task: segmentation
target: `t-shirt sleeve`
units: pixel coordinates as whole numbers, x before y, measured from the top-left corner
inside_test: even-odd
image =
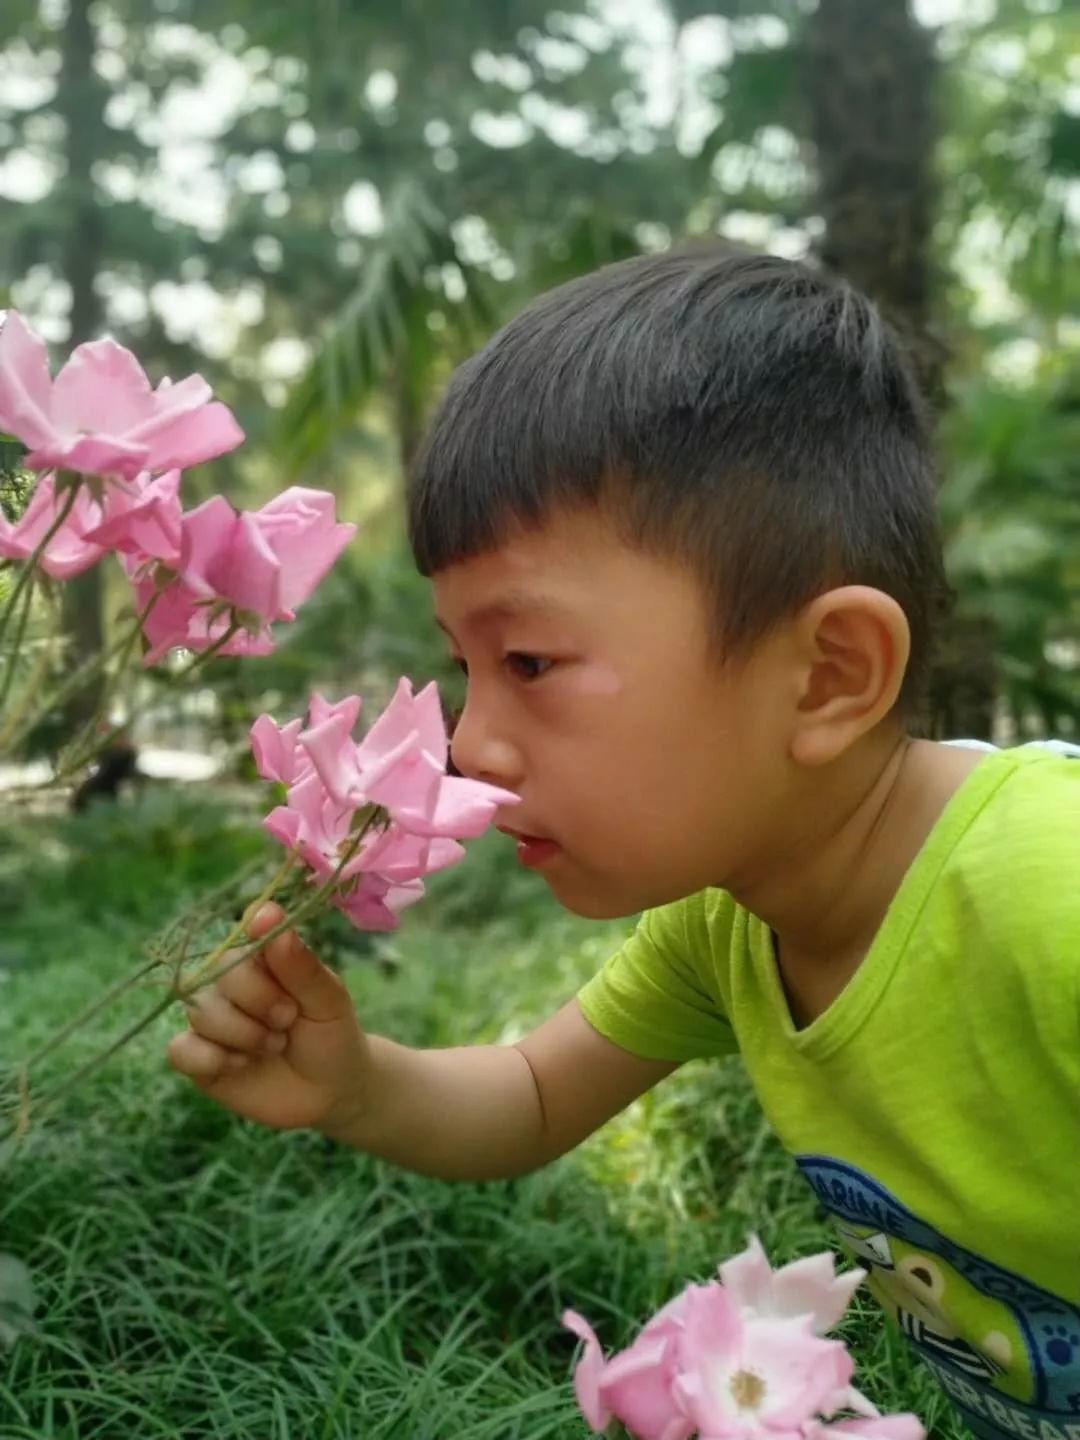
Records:
[[[646,911],[626,942],[578,994],[578,1002],[589,1023],[608,1039],[642,1058],[677,1061],[728,1055],[738,1048],[715,985],[710,983],[712,956],[698,896]]]

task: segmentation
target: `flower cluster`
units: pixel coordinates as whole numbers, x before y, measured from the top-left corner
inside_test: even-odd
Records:
[[[13,310],[0,328],[0,426],[30,447],[24,465],[42,473],[26,511],[14,524],[0,515],[0,557],[24,561],[36,555],[41,569],[55,579],[68,580],[114,551],[132,582],[148,645],[144,662],[153,665],[175,645],[202,652],[213,646],[225,654],[267,654],[275,647],[269,624],[295,618],[296,608],[310,596],[355,533],[355,525],[337,523],[331,494],[292,486],[258,510],[240,513],[220,495],[185,513],[179,497],[181,470],[233,450],[245,437],[228,408],[212,399],[209,385],[198,375],[153,388],[134,354],[109,339],[80,345],[52,380],[44,343]]]
[[[361,929],[384,930],[395,928],[401,910],[424,895],[422,876],[456,862],[465,854],[459,840],[482,834],[499,807],[515,804],[521,798],[506,789],[446,774],[449,747],[444,717],[434,682],[413,694],[411,682],[403,676],[390,702],[359,743],[351,737],[363,702],[355,695],[333,704],[313,694],[306,723],[297,718],[280,727],[267,713],[260,716],[250,730],[258,773],[288,786],[285,804],[274,809],[263,822],[267,830],[298,855],[317,881],[326,882],[339,871],[332,901]]]
[[[562,1322],[586,1343],[575,1373],[575,1391],[584,1416],[594,1431],[603,1432],[616,1417],[640,1440],[827,1440],[923,1440],[925,1430],[913,1414],[882,1415],[851,1383],[855,1365],[843,1342],[824,1335],[839,1322],[865,1272],[859,1268],[837,1276],[832,1253],[826,1251],[773,1271],[756,1236],[745,1251],[719,1267],[720,1280],[689,1287],[652,1317],[628,1348],[606,1360],[591,1325],[575,1311],[566,1311]]]

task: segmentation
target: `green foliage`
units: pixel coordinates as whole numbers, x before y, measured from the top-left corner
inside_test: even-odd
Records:
[[[385,229],[372,247],[359,287],[335,317],[306,373],[295,386],[277,422],[277,438],[291,470],[300,470],[324,453],[334,437],[380,384],[390,380],[406,388],[418,405],[430,384],[434,361],[441,348],[427,322],[432,303],[431,268],[451,264],[460,277],[465,295],[455,304],[443,298],[441,312],[464,344],[478,344],[494,322],[481,275],[460,260],[447,220],[416,180],[408,177],[395,186],[387,206]]]
[[[11,436],[0,434],[0,517],[10,522],[18,520],[25,510],[33,490],[36,477],[25,470],[21,462],[26,452],[25,447]]]
[[[21,914],[20,926],[4,926],[0,953],[9,964],[50,963],[55,946],[67,949],[66,934],[73,925],[133,936],[163,925],[176,908],[192,901],[262,849],[271,857],[274,847],[258,828],[258,801],[253,791],[225,800],[219,793],[147,781],[138,797],[125,801],[93,800],[83,813],[24,818],[18,827],[6,826],[0,834],[0,915]]]
[[[1012,390],[986,381],[969,384],[957,394],[945,428],[951,461],[941,499],[950,575],[960,594],[962,611],[991,615],[997,630],[996,648],[1004,659],[1004,700],[1022,736],[1080,733],[1080,561],[1080,410],[1072,381],[1064,377],[1030,389]]]
[[[583,7],[552,11],[530,0],[455,9],[338,0],[302,8],[187,0],[77,2],[70,8],[100,61],[79,54],[49,8],[27,3],[12,9],[3,54],[24,82],[0,95],[0,159],[33,153],[58,180],[34,202],[0,206],[0,293],[35,308],[41,285],[68,280],[76,316],[134,343],[154,377],[201,369],[239,413],[251,444],[184,482],[190,503],[217,487],[260,497],[299,468],[310,483],[335,487],[350,518],[373,482],[389,490],[415,448],[427,409],[452,365],[536,291],[648,246],[716,229],[815,241],[821,226],[804,75],[806,5],[797,0],[665,0],[682,66],[670,115],[663,114],[630,18],[602,25]],[[965,7],[937,32],[941,84],[933,263],[942,277],[933,326],[952,342],[951,388],[962,393],[986,373],[1002,344],[1035,343],[1044,359],[1030,386],[1051,401],[1055,366],[1075,362],[1077,228],[1068,197],[1080,163],[1069,66],[1078,38],[1075,6],[1004,0],[991,7]],[[221,214],[212,221],[163,184],[158,114],[216,71],[245,75],[245,98],[208,138]],[[1014,613],[1025,597],[994,579],[1039,532],[1059,547],[1043,567],[1061,575],[1063,539],[1020,499],[1007,527],[987,518],[985,565],[971,557],[981,540],[971,525],[953,553],[964,609]],[[251,686],[287,697],[301,693],[313,674],[348,683],[350,655],[333,657],[333,620],[364,609],[347,587]],[[186,327],[186,301],[162,302],[163,284],[200,285],[250,301],[252,320],[228,345],[207,325]],[[1040,684],[1042,628],[1008,623],[1005,660]],[[286,383],[272,377],[265,345],[282,339],[302,343],[308,359],[284,406]],[[249,691],[236,666],[220,670],[222,687],[234,677],[227,726],[241,735]],[[361,179],[380,200],[382,220],[350,220],[349,195]],[[978,423],[967,439],[954,424],[949,453],[963,469],[985,440]],[[724,41],[712,69],[693,64],[699,24]],[[1031,598],[1042,610],[1054,600],[1046,583]],[[1072,612],[1053,626],[1077,633]]]

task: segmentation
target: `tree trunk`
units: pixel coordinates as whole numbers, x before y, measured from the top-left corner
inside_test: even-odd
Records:
[[[903,0],[822,0],[806,22],[803,50],[803,66],[817,166],[818,205],[826,227],[820,252],[823,263],[872,296],[912,349],[924,388],[933,398],[939,398],[943,350],[930,336],[931,282],[929,244],[934,200],[933,151],[938,127],[935,106],[936,68],[931,34],[914,20]]]
[[[821,0],[807,19],[802,37],[802,72],[817,163],[818,208],[826,227],[820,253],[823,263],[873,298],[906,343],[921,385],[934,411],[943,407],[945,348],[931,327],[933,276],[930,243],[935,200],[934,147],[939,128],[936,110],[937,69],[932,34],[915,20],[905,0]],[[991,737],[998,684],[993,621],[982,616],[955,618],[945,624],[930,688],[928,729],[933,736]]]
[[[103,318],[101,301],[93,285],[101,265],[104,238],[91,167],[103,148],[101,143],[105,127],[102,87],[93,70],[94,33],[90,18],[91,0],[71,0],[62,38],[62,62],[58,106],[65,120],[67,172],[63,185],[68,210],[63,245],[63,277],[71,287],[70,342],[72,347],[96,336]],[[66,647],[66,664],[74,667],[103,647],[103,599],[100,566],[96,566],[64,585],[62,613]],[[74,695],[65,711],[66,730],[82,725],[94,713],[100,693],[100,678]]]

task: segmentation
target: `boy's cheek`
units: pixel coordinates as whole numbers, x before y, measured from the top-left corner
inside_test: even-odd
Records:
[[[579,667],[573,681],[573,687],[580,696],[587,697],[610,697],[620,695],[624,687],[622,678],[613,666],[599,662],[589,662]]]

